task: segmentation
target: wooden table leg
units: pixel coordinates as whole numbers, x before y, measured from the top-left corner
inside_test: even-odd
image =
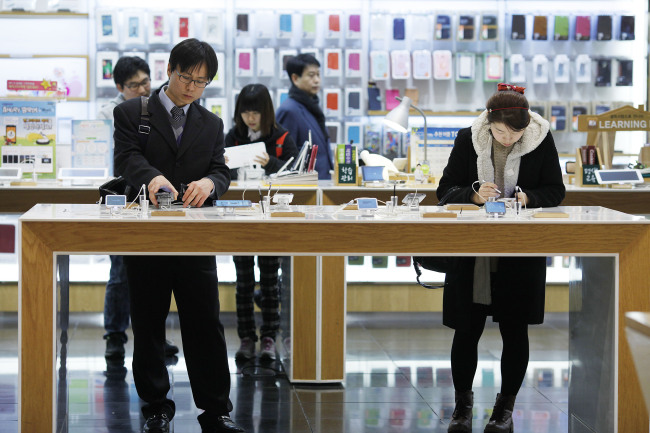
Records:
[[[19,345],[20,357],[20,405],[19,412],[20,432],[52,432],[54,427],[55,338],[54,329],[54,260],[53,251],[41,241],[38,235],[31,231],[28,224],[22,224],[22,260],[20,289],[20,313],[21,329]]]

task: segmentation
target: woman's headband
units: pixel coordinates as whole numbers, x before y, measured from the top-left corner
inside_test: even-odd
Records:
[[[497,91],[514,91],[519,93],[523,95],[526,87],[521,87],[509,84],[503,83],[499,83],[497,86]],[[492,112],[494,111],[512,109],[518,109],[529,110],[525,107],[515,106],[517,107],[509,107],[489,109],[488,108],[488,112]]]
[[[521,87],[509,84],[503,83],[499,83],[497,86],[497,91],[514,91],[519,93],[523,95],[525,90],[525,87]]]

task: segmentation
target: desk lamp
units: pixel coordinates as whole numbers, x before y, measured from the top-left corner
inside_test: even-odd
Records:
[[[421,114],[424,120],[424,160],[419,162],[421,165],[425,174],[428,174],[429,166],[427,155],[427,120],[425,114],[420,108],[413,104],[410,98],[406,96],[402,97],[404,98],[396,97],[400,104],[388,113],[383,120],[384,124],[399,132],[406,133],[408,129],[409,108],[412,107]]]

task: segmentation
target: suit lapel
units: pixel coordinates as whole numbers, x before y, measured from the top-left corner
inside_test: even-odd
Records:
[[[203,122],[201,114],[197,106],[195,108],[193,102],[188,111],[188,117],[184,126],[179,149],[178,157],[179,157],[195,144],[194,143],[200,134],[201,132]]]
[[[150,118],[150,123],[152,127],[158,131],[160,135],[164,138],[166,143],[170,146],[175,153],[178,147],[175,138],[170,122],[169,117],[164,107],[160,101],[158,94],[155,94],[150,97],[148,105],[148,109],[151,115]]]

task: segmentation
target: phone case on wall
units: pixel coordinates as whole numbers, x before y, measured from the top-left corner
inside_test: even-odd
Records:
[[[371,16],[370,29],[370,40],[384,40],[386,36],[386,16],[380,14],[376,14]]]
[[[481,33],[481,40],[496,40],[498,37],[498,16],[491,14],[485,14],[482,16]]]
[[[394,50],[390,52],[391,56],[391,75],[393,79],[408,79],[411,75],[411,65],[410,52],[406,50]]]
[[[534,56],[532,62],[533,68],[533,83],[548,83],[549,80],[548,75],[548,58],[544,55],[539,54]]]
[[[456,71],[456,81],[475,81],[475,53],[457,53],[456,58],[456,64],[457,62]]]
[[[624,60],[618,59],[618,70],[616,82],[616,86],[633,86],[633,60]]]
[[[348,116],[356,116],[362,114],[361,105],[361,88],[345,88],[345,100],[346,104],[345,109],[345,114]]]
[[[253,74],[253,53],[252,49],[237,49],[235,55],[236,53],[236,75],[239,77],[251,77]]]
[[[432,55],[430,51],[426,50],[416,50],[412,52],[413,74],[413,79],[430,79],[432,74]]]
[[[345,51],[346,61],[346,77],[361,77],[361,50],[354,49],[350,49]]]
[[[348,25],[347,38],[352,39],[357,39],[361,38],[361,15],[357,14],[351,14],[348,18]]]
[[[551,118],[550,121],[550,126],[552,131],[565,131],[567,126],[567,116],[566,118],[567,111],[567,106],[560,104],[551,104],[550,111]]]
[[[569,17],[567,16],[557,15],[559,16],[555,16],[554,23],[554,40],[561,41],[567,41],[569,38]]]
[[[577,84],[578,83],[587,83],[591,82],[591,58],[585,54],[581,54],[576,57],[575,64],[576,69],[575,74]]]
[[[240,37],[244,37],[248,36],[249,28],[249,15],[245,13],[241,13],[236,15],[236,36]]]
[[[380,89],[376,87],[370,87],[370,85],[367,89],[368,99],[368,111],[378,111],[382,109],[382,103],[381,98]]]
[[[571,110],[572,119],[571,120],[572,124],[572,128],[571,128],[573,132],[577,132],[578,130],[578,116],[588,114],[589,111],[587,106],[585,105],[575,104],[577,105],[572,105]]]
[[[328,17],[328,36],[331,38],[338,38],[340,34],[340,15],[338,14],[330,14]]]
[[[412,25],[409,27],[412,31],[412,39],[419,41],[428,41],[431,39],[430,28],[430,21],[428,16],[424,15],[417,15],[412,17]]]
[[[512,54],[509,59],[509,76],[508,80],[513,83],[521,83],[526,81],[525,60],[522,54]]]
[[[386,89],[385,94],[386,111],[387,110],[391,110],[399,105],[399,101],[395,98],[400,96],[399,95],[399,90],[395,89]]]
[[[526,40],[526,19],[525,15],[517,14],[512,15],[511,38],[513,40]]]
[[[620,31],[619,40],[635,40],[635,16],[622,15],[620,22]]]
[[[569,73],[569,58],[564,54],[558,54],[554,59],[554,81],[557,83],[569,83],[570,74]]]
[[[440,40],[447,40],[451,38],[451,17],[448,15],[437,15],[436,20],[435,39]]]
[[[547,40],[548,36],[548,17],[543,15],[538,15],[534,17],[533,24],[533,40]]]
[[[284,13],[279,15],[278,20],[278,30],[277,37],[280,39],[287,39],[291,38],[292,33],[293,29],[292,20],[292,15],[288,13]]]
[[[274,77],[276,69],[275,64],[275,50],[272,48],[258,48],[256,52],[257,62],[257,77]]]
[[[338,77],[342,75],[341,68],[341,57],[342,53],[340,49],[327,49],[323,52],[326,60],[325,67],[325,76],[332,77]]]
[[[357,148],[362,148],[363,144],[363,140],[362,127],[361,123],[357,122],[345,122],[345,143],[348,143],[357,145]]]
[[[255,36],[259,39],[269,39],[273,37],[274,31],[274,14],[271,12],[258,12],[254,15],[255,23]]]
[[[501,54],[497,53],[485,53],[484,56],[485,73],[484,74],[484,81],[503,81],[503,58]]]
[[[596,40],[601,41],[608,41],[612,39],[612,23],[613,19],[611,15],[600,15],[597,17],[596,36]]]
[[[325,99],[325,108],[324,112],[325,116],[330,117],[336,117],[340,116],[341,112],[341,89],[324,89]]]
[[[405,38],[405,22],[404,18],[395,18],[393,21],[393,39],[396,40],[404,40]]]
[[[371,51],[370,55],[371,67],[371,80],[384,80],[388,79],[389,75],[389,56],[387,51]]]
[[[607,87],[611,86],[611,76],[612,70],[611,66],[612,62],[611,59],[600,59],[596,62],[597,64],[595,86],[600,87]]]
[[[434,79],[439,80],[448,80],[452,78],[452,55],[451,51],[447,50],[435,50],[433,53],[433,75]]]
[[[591,16],[577,16],[575,26],[575,41],[586,41],[590,40],[591,36]]]
[[[302,39],[314,39],[316,35],[317,28],[317,24],[316,15],[312,13],[306,13],[302,15]]]
[[[474,39],[475,35],[475,20],[474,16],[466,15],[459,16],[459,20],[457,38],[460,41],[470,41]]]

